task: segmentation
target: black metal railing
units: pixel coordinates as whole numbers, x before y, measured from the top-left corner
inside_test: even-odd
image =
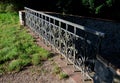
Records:
[[[39,36],[43,38],[44,41],[45,39],[46,44],[50,44],[52,46],[62,55],[66,57],[66,59],[70,61],[74,66],[75,67],[81,71],[85,79],[88,78],[92,79],[91,75],[94,71],[94,62],[96,58],[96,56],[99,52],[100,47],[102,38],[104,37],[104,33],[90,29],[86,27],[80,25],[67,21],[61,19],[35,10],[25,7],[25,17],[26,25],[29,27],[38,34],[39,34]]]

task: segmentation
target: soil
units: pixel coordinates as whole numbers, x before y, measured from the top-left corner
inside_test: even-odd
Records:
[[[60,79],[58,75],[54,73],[54,60],[46,60],[48,61],[44,61],[42,65],[41,67],[41,65],[37,66],[33,66],[27,67],[23,70],[19,72],[15,73],[8,74],[1,76],[0,77],[0,83],[73,83],[71,79],[68,78],[64,79]]]

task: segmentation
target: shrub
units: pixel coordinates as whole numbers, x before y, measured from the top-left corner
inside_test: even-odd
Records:
[[[29,56],[25,54],[22,54],[18,57],[21,59],[30,59],[30,56]]]
[[[22,59],[21,62],[21,69],[26,66],[31,65],[31,59],[27,58],[29,59]]]
[[[11,61],[8,67],[9,72],[10,71],[15,71],[13,70],[20,71],[21,67],[21,61],[22,60],[19,59]]]
[[[23,54],[19,56],[19,59],[21,59],[21,66],[23,69],[23,67],[31,64],[31,60],[30,56]]]
[[[40,53],[42,56],[41,55],[42,60],[46,60],[50,57],[50,53],[46,50],[45,51],[42,47],[41,49],[39,48],[40,49]]]
[[[0,5],[0,12],[5,12],[6,6],[7,5],[1,2]]]
[[[31,59],[19,59],[15,60],[12,60],[8,67],[8,70],[11,71],[19,71],[24,67],[30,64],[31,63]]]
[[[18,56],[17,49],[15,48],[11,49],[13,50],[8,51],[8,52],[4,57],[4,58],[6,61],[9,60],[16,59]]]
[[[37,65],[40,64],[41,60],[41,58],[40,54],[35,54],[33,55],[32,56],[32,63],[33,65]]]
[[[15,7],[12,3],[4,3],[6,2],[2,3],[4,2],[0,2],[0,12],[4,13],[5,12],[14,12],[16,8]]]
[[[13,4],[7,4],[6,9],[5,7],[5,12],[14,12],[15,10],[15,8]]]

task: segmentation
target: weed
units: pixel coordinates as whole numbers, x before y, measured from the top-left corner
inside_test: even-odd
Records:
[[[50,53],[47,51],[41,48],[40,50],[40,54],[43,56],[41,56],[43,60],[45,60],[49,58]]]
[[[44,68],[41,68],[41,73],[46,74],[48,73],[48,70]]]
[[[4,56],[4,60],[7,60],[5,61],[15,59],[18,57],[17,49],[15,48],[11,49],[13,50],[8,51],[8,53]]]
[[[27,58],[29,59],[22,59],[21,62],[21,66],[22,68],[26,66],[31,65],[31,59]]]
[[[28,65],[31,65],[31,57],[27,55],[23,54],[19,56],[19,58],[21,61],[21,66],[24,67]]]
[[[58,67],[56,63],[53,63],[54,67],[53,73],[55,74],[59,74],[58,75],[60,79],[64,79],[70,77],[68,75],[64,73],[60,67]]]
[[[25,54],[22,54],[18,57],[21,59],[30,59],[31,57],[30,56]]]
[[[32,56],[32,63],[33,65],[37,65],[40,64],[41,60],[41,58],[40,54],[35,54],[33,55]]]
[[[57,66],[55,66],[53,72],[53,73],[58,74],[61,72],[61,68]]]
[[[3,66],[4,65],[0,65],[0,74],[3,74],[5,70]]]
[[[60,72],[59,74],[59,78],[62,79],[68,78],[69,76],[63,72]]]
[[[20,71],[21,67],[21,60],[17,59],[19,60],[15,60],[11,61],[8,67],[9,72],[10,71],[15,71],[13,70],[18,71]]]
[[[24,69],[22,68],[30,64],[31,62],[31,60],[29,59],[18,59],[16,60],[12,60],[8,67],[8,70],[11,71],[20,71],[22,69]]]

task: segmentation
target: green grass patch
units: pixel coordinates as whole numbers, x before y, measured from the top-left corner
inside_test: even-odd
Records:
[[[14,71],[12,70],[20,71],[22,62],[22,61],[18,59],[16,60],[12,60],[9,65],[8,68],[9,71]]]
[[[32,57],[32,63],[33,65],[37,65],[40,64],[41,60],[41,58],[40,54],[34,54]]]
[[[69,77],[66,73],[65,74],[59,66],[58,67],[56,63],[53,63],[54,66],[53,73],[59,76],[59,79],[65,79]]]
[[[58,74],[61,72],[61,68],[55,65],[54,68],[53,73]]]
[[[34,43],[34,39],[31,35],[27,33],[27,31],[23,26],[22,28],[19,24],[19,19],[17,14],[15,13],[0,13],[0,73],[4,73],[10,71],[19,71],[25,67],[29,65],[36,65],[40,64],[42,60],[45,60],[49,58],[49,55],[50,53],[44,49],[40,47]]]
[[[62,79],[68,78],[69,77],[66,73],[62,72],[59,73],[59,78]]]

